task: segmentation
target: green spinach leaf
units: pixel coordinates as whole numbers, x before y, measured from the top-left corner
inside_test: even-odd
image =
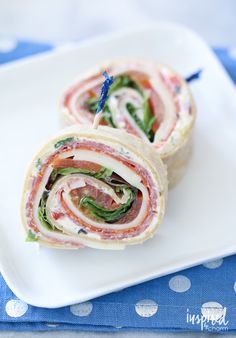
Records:
[[[126,106],[127,109],[130,114],[133,118],[136,123],[139,127],[146,135],[150,142],[152,142],[154,138],[154,134],[152,130],[152,127],[155,122],[156,119],[154,115],[152,115],[151,109],[150,107],[147,99],[145,99],[143,106],[143,120],[142,120],[137,116],[136,112],[137,108],[131,103],[127,103]]]
[[[38,241],[38,237],[30,230],[28,230],[26,238],[27,243],[28,242],[33,242]]]
[[[127,87],[132,88],[136,90],[143,96],[143,92],[138,83],[131,78],[130,76],[126,75],[121,75],[116,77],[114,82],[111,86],[108,93],[110,95],[114,92],[124,87]]]
[[[98,105],[99,100],[98,99],[96,96],[95,96],[88,98],[85,102],[85,108],[89,110],[92,113],[96,113]]]
[[[115,209],[109,209],[105,208],[96,202],[92,197],[88,196],[83,196],[80,201],[79,206],[80,207],[82,206],[88,209],[92,215],[93,215],[97,218],[107,222],[113,222],[120,219],[131,207],[136,197],[136,192],[131,189],[127,189],[131,192],[129,198],[126,203],[122,204],[122,205]]]
[[[68,168],[54,169],[51,174],[50,177],[51,180],[51,175],[54,180],[54,183],[58,175],[66,176],[67,175],[73,174],[80,173],[95,177],[95,178],[99,179],[103,179],[112,175],[113,171],[110,169],[103,167],[97,172],[94,172],[90,170],[82,168],[76,168],[70,167]]]
[[[69,137],[64,139],[63,139],[57,142],[54,146],[56,148],[58,148],[64,145],[69,142],[73,141],[74,139],[74,137]]]
[[[46,229],[51,231],[54,230],[54,226],[50,223],[47,217],[46,211],[46,207],[47,195],[48,194],[44,193],[40,201],[38,209],[38,217],[41,223]]]

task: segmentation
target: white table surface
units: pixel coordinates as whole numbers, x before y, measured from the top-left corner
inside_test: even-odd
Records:
[[[236,47],[236,22],[235,18],[236,0],[157,0],[120,0],[116,1],[104,0],[95,1],[91,0],[43,0],[39,1],[23,0],[0,0],[0,45],[3,38],[22,38],[52,42],[59,45],[74,40],[90,37],[96,34],[119,30],[123,28],[130,28],[159,20],[175,21],[186,25],[195,30],[205,38],[211,45]],[[106,337],[133,338],[137,337],[144,338],[168,338],[181,337],[185,338],[204,337],[213,337],[215,334],[195,333],[177,333],[135,332],[103,333],[62,331],[58,332],[37,332],[33,333],[25,332],[0,332],[0,338],[27,338],[31,337],[38,338],[61,337],[76,338]],[[233,335],[227,335],[227,338],[233,337]]]

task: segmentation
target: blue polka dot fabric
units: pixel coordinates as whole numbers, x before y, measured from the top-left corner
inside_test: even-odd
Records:
[[[175,331],[199,331],[218,332],[222,333],[236,330],[236,255],[230,257],[206,263],[202,265],[144,283],[86,302],[56,309],[47,309],[30,306],[15,296],[8,287],[0,275],[0,330],[34,331],[45,330],[61,330],[114,331],[130,330]],[[18,41],[0,38],[0,64],[34,54],[50,50],[53,46],[23,41]],[[218,49],[214,50],[236,84],[236,49]]]

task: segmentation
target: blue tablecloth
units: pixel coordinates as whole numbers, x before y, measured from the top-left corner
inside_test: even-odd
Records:
[[[83,303],[57,309],[48,309],[33,307],[18,299],[10,290],[0,275],[0,330],[25,330],[29,331],[40,330],[81,330],[104,331],[139,330],[151,330],[176,331],[187,330],[198,331],[203,330],[211,332],[224,332],[236,330],[236,255],[208,263],[132,287]],[[41,52],[52,50],[52,45],[23,41],[17,41],[0,38],[0,64]],[[218,49],[214,50],[235,82],[236,82],[236,49]]]

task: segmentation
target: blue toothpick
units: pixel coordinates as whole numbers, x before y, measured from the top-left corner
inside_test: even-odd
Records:
[[[108,98],[108,91],[113,82],[114,82],[113,77],[110,77],[106,70],[105,72],[104,70],[103,75],[105,78],[105,79],[102,86],[101,91],[100,98],[98,104],[97,110],[96,113],[98,113],[102,111],[104,107],[105,103]]]
[[[113,77],[112,76],[110,77],[106,70],[105,72],[104,70],[103,75],[105,78],[101,90],[100,98],[98,104],[97,111],[96,109],[96,114],[94,118],[93,127],[94,128],[96,129],[98,126],[102,117],[102,112],[107,99],[108,99],[108,92],[110,87],[114,81]]]
[[[195,80],[198,80],[200,77],[202,73],[202,69],[199,69],[199,70],[189,76],[185,78],[185,81],[189,83]]]

